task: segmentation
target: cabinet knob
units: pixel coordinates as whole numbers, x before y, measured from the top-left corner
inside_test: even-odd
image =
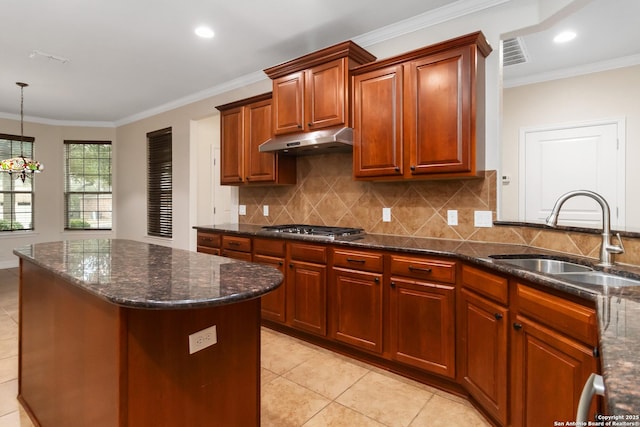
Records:
[[[396,167],[394,168],[395,172],[400,172],[400,168],[398,167]]]
[[[313,123],[310,122],[308,123],[307,124],[308,127],[313,127]]]
[[[374,281],[376,284],[380,282],[380,280],[377,276],[376,278],[375,276]]]
[[[302,127],[301,123],[300,125],[299,123],[297,126],[298,129],[301,129]]]
[[[284,262],[283,264],[283,261],[279,261],[278,264],[279,266],[283,266]]]
[[[394,281],[391,281],[390,284],[391,288],[394,288],[395,290],[396,284]]]
[[[248,182],[250,178],[248,177],[245,178]]]
[[[517,330],[521,330],[523,327],[523,325],[519,323],[514,323],[513,326],[514,329]]]
[[[294,264],[292,263],[291,263],[289,264],[289,268],[292,268],[290,269],[294,268]]]
[[[242,181],[242,177],[238,177],[238,180],[241,181]]]
[[[503,317],[504,316],[500,313],[495,313],[494,316],[496,320],[501,320]]]
[[[411,171],[415,171],[416,170],[416,166],[415,165],[411,165],[410,168]]]

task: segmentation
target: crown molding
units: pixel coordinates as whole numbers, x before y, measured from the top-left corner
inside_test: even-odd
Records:
[[[555,80],[580,76],[593,73],[606,71],[638,65],[640,65],[640,54],[637,54],[628,56],[575,67],[571,67],[527,76],[521,78],[503,79],[503,87],[506,89],[510,88]]]
[[[34,116],[25,116],[24,119],[25,122],[56,126],[83,127],[92,127],[113,128],[117,126],[114,122],[104,121],[78,121],[60,120],[50,119]],[[6,119],[20,121],[20,115],[0,112],[0,119]]]

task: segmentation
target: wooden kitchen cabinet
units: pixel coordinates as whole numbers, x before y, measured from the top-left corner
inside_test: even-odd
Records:
[[[585,382],[591,373],[599,371],[594,351],[596,344],[595,309],[547,293],[526,285],[517,283],[516,301],[517,311],[512,323],[512,348],[511,355],[512,377],[511,400],[512,426],[529,426],[552,425],[554,421],[575,419],[580,395]],[[594,400],[591,410],[592,417],[595,412],[598,400]]]
[[[374,353],[381,354],[383,350],[383,257],[381,253],[348,250],[335,248],[333,252],[333,265],[330,277],[330,289],[331,303],[329,309],[331,320],[330,337],[336,340]]]
[[[285,266],[286,246],[285,242],[281,240],[254,238],[253,243],[254,250],[253,259],[254,262],[270,265],[278,269],[285,277],[283,284],[273,291],[268,293],[261,297],[261,313],[262,319],[269,320],[283,324],[286,322],[286,270]]]
[[[197,234],[197,252],[207,253],[214,255],[220,255],[220,250],[221,238],[220,234],[213,233],[209,233],[198,231]]]
[[[297,242],[289,244],[289,263],[287,268],[286,283],[287,290],[286,295],[287,324],[295,328],[321,336],[327,336],[327,248],[324,246]]]
[[[273,81],[273,129],[275,135],[297,132],[308,132],[328,127],[343,125],[350,126],[350,89],[349,70],[356,66],[375,60],[374,56],[350,40],[264,70]]]
[[[462,286],[458,308],[459,312],[458,344],[459,376],[464,387],[476,401],[502,425],[507,425],[508,403],[508,344],[509,326],[508,295],[508,279],[467,265],[462,266]]]
[[[492,51],[482,33],[478,32],[430,46],[392,58],[359,67],[353,71],[354,127],[354,179],[398,179],[472,177],[480,174],[484,168],[484,58]]]
[[[390,345],[392,358],[399,362],[450,378],[455,378],[455,356],[456,352],[455,333],[455,262],[436,260],[434,259],[391,255],[390,298]]]
[[[231,235],[222,235],[221,252],[221,256],[252,262],[251,243],[251,238]]]
[[[259,153],[259,146],[272,137],[272,106],[271,93],[266,93],[255,97],[216,107],[221,113],[221,159],[220,164],[221,178],[221,184],[239,185],[252,183],[259,184],[295,184],[296,178],[296,165],[295,158],[285,156],[275,153]]]

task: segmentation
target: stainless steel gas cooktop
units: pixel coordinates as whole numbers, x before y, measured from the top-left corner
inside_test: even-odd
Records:
[[[359,228],[337,227],[298,224],[284,224],[284,225],[262,226],[263,232],[286,235],[300,235],[311,238],[315,238],[319,240],[350,240],[360,238],[365,234],[363,229]]]

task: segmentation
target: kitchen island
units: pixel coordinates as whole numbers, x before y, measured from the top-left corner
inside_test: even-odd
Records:
[[[271,267],[155,245],[121,239],[93,239],[35,244],[13,250],[20,259],[20,289],[19,400],[37,426],[159,426],[260,425],[260,296],[277,288],[282,282],[283,274]]]

